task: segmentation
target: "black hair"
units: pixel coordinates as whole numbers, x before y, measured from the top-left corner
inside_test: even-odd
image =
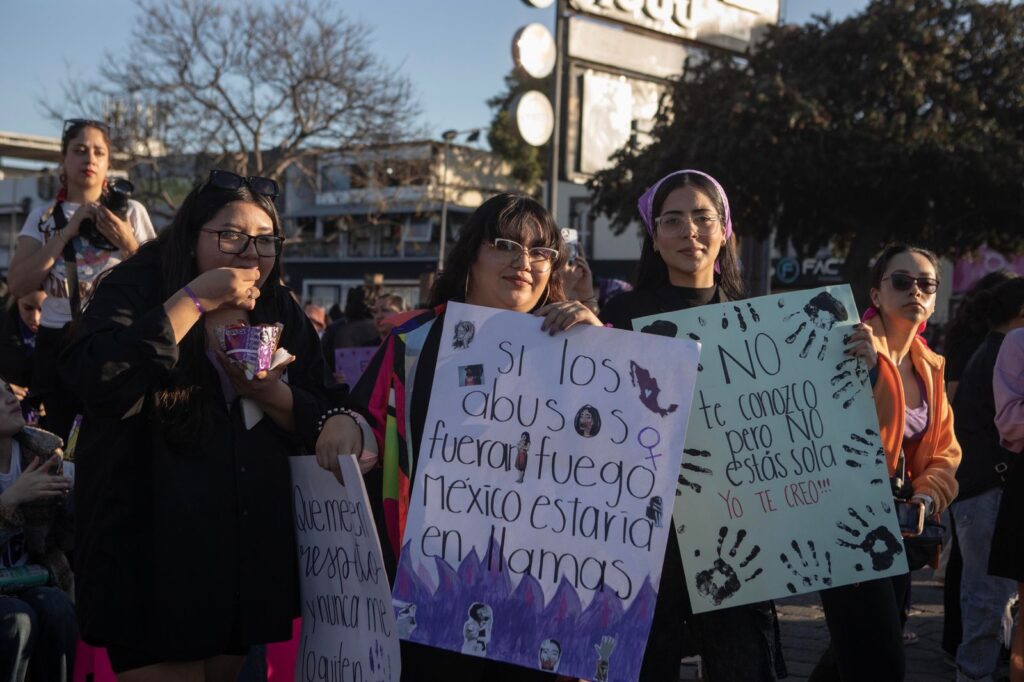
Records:
[[[158,248],[163,298],[168,299],[200,274],[196,260],[196,244],[202,227],[227,205],[234,202],[252,203],[267,213],[271,220],[274,234],[281,235],[281,226],[275,206],[270,198],[252,191],[245,184],[234,190],[221,189],[204,183],[195,187],[184,200],[169,226],[151,244],[143,245],[143,249]],[[178,445],[188,445],[200,431],[204,415],[210,412],[205,408],[212,399],[212,386],[205,385],[206,341],[205,326],[201,323],[193,326],[179,344],[179,360],[171,374],[167,385],[156,394],[155,405],[161,417],[160,422],[166,441]],[[277,303],[284,289],[280,279],[278,258],[261,288],[254,312],[268,319],[279,319],[281,312]]]
[[[574,419],[574,428],[580,435],[584,434],[580,423],[581,415],[584,410],[590,412],[592,419],[591,437],[596,436],[599,432],[601,428],[601,419],[599,411],[592,405],[586,404],[578,410]]]
[[[685,186],[692,186],[704,193],[712,202],[718,215],[725,217],[725,207],[723,199],[718,190],[711,181],[703,176],[691,173],[685,173],[671,176],[661,184],[655,194],[652,204],[652,223],[660,213],[667,196],[673,191]],[[660,253],[655,250],[652,234],[648,231],[644,236],[641,255],[635,279],[635,290],[651,290],[659,288],[670,283],[668,268]],[[734,239],[730,238],[722,246],[716,259],[720,272],[715,274],[715,281],[729,300],[736,300],[744,298],[746,294],[740,270]],[[657,229],[654,225],[651,230]]]
[[[979,279],[964,296],[955,309],[945,333],[944,349],[947,360],[947,368],[962,368],[983,340],[988,331],[989,323],[973,304],[974,299],[982,292],[993,288],[1016,277],[1014,273],[1003,270],[999,270],[988,273]],[[958,371],[954,376],[958,376]]]
[[[469,615],[475,620],[479,622],[481,616],[481,612],[485,609],[490,609],[486,604],[479,602],[474,602],[469,608]]]
[[[976,317],[985,320],[989,328],[999,327],[1020,316],[1024,305],[1024,278],[1015,277],[1005,281],[994,287],[978,292],[970,304]]]
[[[522,244],[528,235],[539,229],[539,242],[525,246],[541,246],[557,250],[559,254],[552,265],[548,286],[547,302],[557,302],[566,300],[559,273],[567,260],[567,250],[560,232],[548,211],[534,199],[526,195],[514,193],[503,193],[489,199],[478,207],[460,230],[458,239],[446,258],[443,271],[436,278],[429,297],[428,306],[433,307],[453,300],[464,301],[471,266],[475,263],[479,250],[485,242],[500,238],[512,239]]]
[[[111,146],[111,142],[108,128],[93,121],[82,120],[74,123],[67,126],[62,135],[61,142],[61,157],[66,156],[71,142],[74,139],[86,128],[92,128],[98,130],[102,135],[109,152]]]
[[[892,259],[904,253],[912,253],[924,256],[930,262],[937,273],[939,268],[939,259],[935,253],[922,247],[903,243],[891,243],[885,247],[876,259],[872,267],[870,280],[872,288],[876,289],[880,288],[882,279]]]
[[[376,302],[377,294],[376,290],[366,285],[362,285],[348,290],[345,307],[345,317],[348,322],[354,322],[359,320],[372,319],[374,315],[372,309]]]

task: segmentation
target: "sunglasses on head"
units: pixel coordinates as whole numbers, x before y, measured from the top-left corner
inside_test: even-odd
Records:
[[[929,277],[915,277],[901,273],[895,273],[884,278],[883,281],[889,279],[894,289],[898,291],[906,291],[910,289],[912,285],[916,283],[917,287],[922,293],[929,294],[934,294],[937,290],[939,284],[939,280]]]
[[[258,176],[242,176],[229,171],[215,169],[210,171],[209,177],[206,184],[215,188],[232,191],[240,189],[244,185],[254,192],[274,200],[279,195],[279,187],[276,181],[272,179]]]
[[[62,134],[62,138],[66,138],[70,130],[78,126],[88,126],[95,127],[101,130],[109,136],[110,132],[110,128],[109,124],[98,120],[83,118],[73,118],[64,120]]]

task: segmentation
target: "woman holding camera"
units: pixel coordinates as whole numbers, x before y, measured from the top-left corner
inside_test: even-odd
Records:
[[[194,679],[235,680],[250,646],[289,639],[299,600],[288,457],[314,448],[317,418],[329,407],[318,336],[303,310],[280,281],[278,260],[284,238],[273,200],[279,190],[274,180],[215,170],[186,197],[169,228],[102,280],[61,363],[61,370],[79,393],[86,411],[77,445],[77,603],[84,640],[105,647],[122,682]],[[281,324],[277,352],[273,366],[255,372],[230,359],[223,350],[224,328],[255,334],[248,326]]]
[[[108,126],[101,122],[83,119],[65,120],[61,143],[61,186],[54,204],[31,211],[21,231],[7,277],[12,294],[16,299],[42,288],[46,293],[36,345],[35,368],[30,387],[30,399],[35,403],[44,402],[46,415],[40,425],[66,439],[77,409],[67,387],[60,384],[55,369],[66,325],[78,317],[102,273],[135,253],[141,243],[156,237],[147,210],[139,202],[126,198],[132,190],[130,183],[120,180],[110,183],[107,177],[111,152]]]

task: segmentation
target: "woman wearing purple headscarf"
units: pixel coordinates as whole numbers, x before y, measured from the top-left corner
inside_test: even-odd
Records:
[[[705,172],[685,170],[667,175],[651,187],[639,200],[639,211],[647,229],[634,290],[610,299],[600,318],[620,329],[630,329],[633,318],[741,299],[745,296],[737,259],[728,200],[720,184]],[[775,679],[785,674],[774,608],[770,601],[697,614],[691,612],[676,534],[670,533],[651,633],[639,678],[647,682],[674,682],[678,679],[679,659],[693,647],[701,654],[706,680],[756,682]],[[692,635],[693,641],[687,643],[686,634]]]

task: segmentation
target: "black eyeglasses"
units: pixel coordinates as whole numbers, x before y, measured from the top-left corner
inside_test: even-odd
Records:
[[[202,229],[199,231],[216,234],[218,238],[218,247],[221,253],[233,255],[242,254],[248,249],[250,242],[254,242],[257,254],[263,257],[270,257],[279,255],[285,238],[273,235],[249,235],[235,230],[218,230]]]
[[[272,200],[276,199],[279,193],[279,187],[276,181],[269,178],[257,176],[242,176],[232,172],[224,170],[215,169],[210,171],[207,185],[220,189],[232,191],[240,189],[244,185],[248,186],[255,193],[271,198]]]
[[[98,120],[83,118],[74,118],[63,121],[62,139],[66,139],[68,134],[71,129],[77,126],[90,126],[98,128],[103,131],[106,135],[110,136],[110,128],[109,124]]]
[[[915,282],[921,292],[927,294],[935,294],[939,284],[939,280],[929,277],[915,277],[901,273],[893,273],[893,274],[883,278],[882,281],[889,280],[896,291],[908,291]]]

